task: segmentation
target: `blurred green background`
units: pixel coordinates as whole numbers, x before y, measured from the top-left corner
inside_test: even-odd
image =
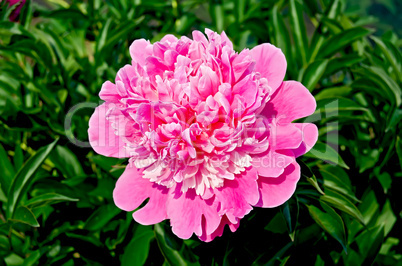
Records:
[[[199,265],[291,265],[303,263],[307,265],[402,265],[402,202],[400,194],[402,189],[401,94],[402,75],[401,36],[401,1],[397,0],[305,0],[260,1],[256,0],[208,1],[114,0],[100,1],[28,0],[19,14],[3,0],[0,6],[0,265],[79,265],[83,264],[100,265],[180,265],[184,264]],[[71,143],[68,137],[75,136],[82,141],[87,141],[88,120],[94,108],[82,108],[72,116],[65,116],[74,105],[85,103],[99,103],[98,95],[103,81],[113,81],[119,68],[130,62],[128,47],[134,39],[143,38],[158,42],[166,33],[191,36],[191,31],[197,29],[203,31],[206,27],[219,32],[224,29],[238,51],[266,42],[279,46],[286,55],[288,66],[287,79],[301,81],[317,99],[317,111],[304,121],[314,122],[319,128],[319,141],[313,150],[298,161],[302,166],[302,176],[294,196],[281,207],[270,209],[255,208],[243,221],[235,234],[226,229],[224,235],[210,243],[204,243],[195,238],[183,241],[172,234],[168,221],[154,226],[142,226],[132,220],[131,215],[116,208],[111,197],[114,184],[123,171],[126,161],[97,155],[91,148],[81,148]],[[64,128],[66,119],[72,123],[67,132]],[[10,21],[10,15],[16,15],[15,21]]]

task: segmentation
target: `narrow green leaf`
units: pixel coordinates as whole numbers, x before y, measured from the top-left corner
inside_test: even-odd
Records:
[[[315,94],[315,98],[317,101],[320,100],[327,98],[332,98],[345,97],[350,94],[350,93],[352,90],[352,88],[348,86],[340,86],[338,87],[334,87],[326,88],[322,90],[316,95]]]
[[[319,193],[324,194],[324,193],[319,185],[317,180],[316,177],[311,170],[302,160],[298,159],[297,160],[297,161],[301,168],[301,175],[305,177],[309,183],[313,185]]]
[[[298,222],[299,210],[299,205],[297,199],[291,198],[281,206],[281,210],[287,225],[288,232],[290,237],[293,242],[294,240],[296,227]]]
[[[84,229],[92,231],[100,230],[103,227],[112,219],[122,211],[114,205],[116,204],[111,203],[111,204],[101,206],[94,212],[92,214],[88,219],[85,224]]]
[[[402,170],[402,144],[401,137],[399,136],[397,136],[397,139],[395,145],[396,151],[399,158],[400,167]]]
[[[294,59],[292,53],[291,41],[288,29],[287,29],[283,18],[278,7],[278,4],[275,4],[270,13],[272,20],[270,24],[273,32],[273,44],[282,50],[287,60],[288,65],[293,65]],[[295,75],[293,68],[288,68],[291,74]]]
[[[313,91],[318,82],[320,81],[326,69],[329,60],[319,60],[313,62],[309,64],[307,68],[304,72],[302,82],[310,92]]]
[[[50,144],[38,150],[24,165],[19,171],[16,175],[11,184],[8,194],[7,213],[7,217],[12,217],[15,210],[22,196],[21,194],[24,190],[24,189],[28,184],[33,175],[50,153],[52,151],[58,140],[56,139]]]
[[[307,34],[304,22],[303,15],[303,7],[295,0],[289,0],[290,5],[289,8],[290,16],[290,20],[292,27],[292,32],[294,37],[294,41],[296,46],[296,51],[300,56],[302,61],[302,65],[305,65],[307,61],[307,51],[308,47]]]
[[[390,63],[394,70],[397,78],[400,81],[398,82],[402,82],[402,75],[401,62],[398,62],[398,58],[394,55],[393,56],[392,51],[390,51],[384,42],[378,38],[374,36],[370,36],[371,39],[374,40],[374,41],[381,50],[387,60],[388,63]]]
[[[129,244],[125,247],[121,262],[123,266],[126,265],[144,265],[148,256],[151,241],[154,239],[155,235],[151,227],[152,226],[146,226],[138,225],[135,231],[134,235]]]
[[[66,201],[77,201],[80,199],[71,198],[60,194],[54,193],[46,193],[48,194],[44,194],[37,196],[36,196],[24,203],[25,206],[32,208],[30,209],[39,207],[53,204]]]
[[[67,148],[63,146],[57,145],[50,155],[49,157],[52,162],[56,165],[58,169],[60,169],[62,173],[71,178],[79,176],[83,176],[85,174],[80,163],[77,158],[73,152]]]
[[[170,238],[170,236],[166,234],[161,224],[155,224],[154,228],[156,239],[158,243],[159,248],[165,258],[170,265],[187,265],[192,264],[184,258],[182,254],[176,249],[173,246],[173,242],[174,244],[176,240]]]
[[[333,58],[329,60],[328,64],[325,70],[324,76],[327,76],[335,73],[339,71],[346,70],[352,66],[364,60],[364,57],[357,56],[351,55],[352,56],[348,55],[349,56],[337,57]]]
[[[317,56],[319,51],[327,38],[328,27],[327,27],[321,22],[316,29],[313,35],[310,46],[309,53],[310,54],[309,58],[309,62],[313,62]],[[340,11],[341,1],[339,0],[335,0],[331,2],[331,3],[327,8],[325,12],[325,18],[332,20],[333,19],[338,15]]]
[[[374,66],[365,66],[363,71],[359,70],[358,72],[367,78],[368,78],[375,82],[379,87],[383,89],[393,101],[397,105],[395,106],[400,106],[402,101],[401,96],[401,90],[400,88],[392,78],[388,76],[388,74],[382,69],[378,67]]]
[[[335,53],[348,45],[352,44],[355,41],[371,33],[372,31],[364,28],[362,27],[358,27],[354,28],[348,29],[340,33],[331,37],[326,41],[325,41],[320,50],[317,55],[321,58],[332,57]]]
[[[15,212],[12,219],[9,219],[10,221],[15,222],[19,222],[27,224],[33,227],[39,227],[39,224],[31,210],[24,206],[19,206],[15,211]]]
[[[0,143],[0,182],[2,190],[6,193],[7,193],[11,184],[13,178],[15,174],[14,169],[7,155],[7,153],[3,146]]]
[[[346,248],[346,240],[344,224],[342,218],[330,207],[324,203],[321,203],[322,207],[323,207],[324,211],[323,211],[316,207],[312,205],[307,205],[310,215],[321,228],[328,233],[341,244],[346,253],[347,249]]]
[[[324,181],[324,186],[325,186],[342,194],[348,197],[352,200],[356,202],[359,202],[352,190],[352,188],[350,180],[348,176],[344,170],[338,167],[331,166],[327,166],[327,167],[320,168],[320,172],[323,177]]]
[[[329,189],[326,189],[325,192],[326,194],[320,197],[320,200],[325,202],[330,205],[344,212],[357,219],[360,223],[364,225],[364,219],[358,208],[347,198],[343,196],[343,195]]]
[[[349,168],[338,153],[338,152],[333,149],[332,147],[327,144],[321,142],[317,142],[313,148],[313,149],[308,152],[303,156],[320,159],[324,161],[328,161],[339,165],[344,168],[349,169]]]

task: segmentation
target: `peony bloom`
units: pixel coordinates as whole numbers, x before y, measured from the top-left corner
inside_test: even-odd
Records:
[[[224,32],[220,35],[207,29],[206,36],[197,30],[193,32],[193,40],[186,37],[177,38],[169,34],[154,44],[142,39],[134,41],[130,48],[132,63],[120,69],[114,83],[108,81],[103,84],[99,97],[106,102],[97,107],[89,122],[89,140],[94,150],[102,155],[129,159],[129,164],[117,182],[113,194],[115,205],[126,211],[134,211],[133,216],[136,221],[145,225],[155,224],[169,218],[173,233],[186,240],[194,233],[203,241],[210,241],[217,236],[221,236],[226,224],[233,232],[239,227],[239,221],[255,207],[276,207],[288,200],[294,192],[300,176],[300,168],[294,159],[307,152],[316,142],[318,135],[316,125],[290,122],[312,114],[317,106],[314,98],[302,84],[292,81],[283,81],[286,70],[286,60],[281,50],[270,44],[264,44],[236,53],[232,44]],[[146,199],[150,199],[141,209],[136,210]]]

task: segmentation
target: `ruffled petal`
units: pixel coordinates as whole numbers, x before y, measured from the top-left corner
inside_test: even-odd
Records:
[[[255,70],[268,80],[268,84],[272,89],[274,91],[280,86],[285,76],[287,65],[286,59],[284,55],[280,49],[268,43],[264,43],[255,47],[250,51],[252,56],[254,60],[256,60]]]
[[[163,186],[158,185],[142,177],[143,176],[142,171],[130,165],[128,165],[121,177],[117,181],[113,194],[113,198],[116,206],[125,211],[132,211],[139,207],[148,197],[149,199],[148,203],[141,209],[133,213],[133,216],[136,221],[144,225],[148,225],[158,223],[167,218],[166,209],[166,205],[169,189]]]
[[[276,178],[259,177],[258,182],[260,193],[260,199],[256,206],[259,207],[264,207],[271,208],[276,207],[282,204],[288,200],[293,194],[296,188],[296,185],[300,177],[300,167],[295,161],[285,169],[283,174]]]
[[[285,168],[291,164],[295,160],[292,151],[282,151],[282,153],[278,153],[269,149],[267,152],[253,156],[252,164],[254,169],[256,170],[259,176],[266,177],[270,177],[272,178],[280,176],[284,172]]]
[[[215,237],[219,237],[222,236],[223,233],[226,225],[228,225],[230,230],[233,232],[235,232],[239,226],[240,224],[239,220],[237,220],[237,223],[233,223],[224,215],[221,220],[220,224],[219,225],[214,232],[210,234],[206,234],[206,230],[203,230],[203,233],[200,237],[199,235],[199,239],[205,242],[209,242],[213,240]]]
[[[251,168],[240,174],[236,175],[235,180],[225,180],[225,184],[224,187],[216,189],[215,194],[217,199],[220,203],[220,209],[219,211],[221,215],[229,213],[238,218],[242,218],[252,210],[252,205],[256,204],[259,199],[257,180],[258,177],[256,169]]]
[[[270,101],[269,101],[264,109],[261,114],[268,118],[275,117],[279,124],[284,124],[289,123],[297,119],[311,115],[315,111],[316,107],[316,102],[314,98],[311,94],[301,83],[294,81],[285,81],[277,90],[271,97]]]
[[[213,198],[206,200],[202,199],[199,195],[197,195],[194,189],[190,189],[185,193],[180,192],[180,185],[178,185],[175,191],[170,195],[167,212],[172,227],[172,231],[179,237],[183,239],[187,239],[191,237],[194,232],[198,236],[202,235],[202,222],[203,216],[207,222],[205,229],[207,234],[214,232],[219,225],[221,219],[218,213],[218,205],[213,196]]]
[[[88,132],[89,140],[90,144],[95,151],[100,154],[106,156],[110,157],[125,158],[130,156],[125,149],[124,137],[119,136],[115,134],[115,130],[112,126],[110,121],[106,117],[110,109],[114,108],[115,104],[111,103],[104,103],[96,108],[94,113],[89,120],[89,127]]]
[[[294,123],[295,126],[299,128],[302,132],[302,142],[298,148],[293,150],[295,157],[298,157],[306,153],[314,146],[318,139],[318,129],[316,125],[311,123]]]

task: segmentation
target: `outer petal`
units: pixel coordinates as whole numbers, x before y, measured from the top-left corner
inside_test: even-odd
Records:
[[[104,103],[96,108],[94,113],[89,120],[89,127],[88,131],[89,139],[90,144],[95,151],[100,154],[106,156],[111,157],[124,158],[129,156],[124,147],[125,143],[123,142],[123,138],[115,134],[115,130],[112,126],[110,121],[106,117],[108,111],[115,106],[113,103]]]
[[[306,153],[314,146],[317,141],[318,137],[318,129],[316,125],[315,124],[307,123],[295,123],[292,125],[294,125],[299,128],[302,132],[302,138],[303,138],[302,142],[298,148],[293,150],[295,157],[298,157]]]
[[[179,237],[183,239],[187,239],[191,237],[194,232],[197,236],[201,236],[203,232],[202,227],[202,221],[205,217],[206,224],[205,226],[206,234],[210,234],[214,232],[219,225],[221,219],[218,213],[218,204],[214,197],[207,200],[202,199],[199,195],[196,194],[194,189],[190,189],[185,193],[180,192],[180,184],[173,193],[169,195],[169,200],[167,210],[167,214],[171,224],[173,233],[174,233]]]
[[[199,239],[205,242],[209,242],[213,240],[215,237],[219,237],[223,234],[225,226],[228,225],[231,231],[234,232],[236,231],[240,224],[239,219],[238,222],[236,224],[232,223],[226,216],[223,216],[220,223],[218,227],[214,232],[210,234],[206,234],[206,230],[203,230],[203,233],[200,237],[199,235]],[[203,227],[204,229],[204,224]]]
[[[295,160],[292,151],[283,151],[282,153],[278,153],[269,149],[267,152],[253,156],[252,164],[254,169],[256,169],[258,175],[262,177],[266,177],[275,178],[279,176],[284,172],[285,168],[289,166]]]
[[[119,102],[122,97],[118,93],[116,85],[109,81],[107,81],[103,83],[101,90],[99,94],[99,97],[103,100],[107,102],[111,102],[115,103]]]
[[[299,147],[302,141],[302,131],[292,123],[284,125],[279,124],[275,125],[271,125],[269,140],[269,144],[273,150],[294,149]]]
[[[259,199],[257,180],[257,169],[251,168],[241,174],[237,175],[234,180],[225,180],[225,184],[224,187],[215,190],[216,199],[220,202],[220,213],[221,215],[229,213],[235,217],[242,218],[252,210],[251,206],[257,203]]]
[[[144,39],[138,39],[140,40],[135,40],[131,45],[129,49],[130,50],[130,54],[134,62],[135,62],[142,66],[145,64],[145,60],[148,56],[152,55],[152,46],[149,41],[148,41]]]
[[[287,167],[282,175],[276,178],[269,178],[261,177],[258,179],[258,183],[260,191],[260,199],[256,206],[259,207],[266,207],[270,208],[279,206],[288,200],[293,194],[296,188],[296,185],[300,177],[300,166],[295,162]]]
[[[113,194],[114,201],[117,207],[126,211],[132,211],[139,207],[148,197],[150,201],[141,209],[133,213],[133,216],[136,221],[142,224],[146,225],[158,223],[167,218],[166,211],[166,205],[169,189],[163,186],[158,185],[142,177],[142,171],[134,167],[129,164],[124,172],[117,182]]]
[[[264,77],[268,80],[268,84],[273,90],[273,92],[280,86],[285,76],[287,65],[286,59],[284,55],[280,49],[268,43],[264,43],[255,47],[250,51],[252,56],[254,60],[256,60],[255,70],[260,73],[262,77]]]
[[[267,117],[267,118],[276,117],[278,123],[282,124],[289,123],[296,119],[297,119],[311,115],[316,109],[316,102],[314,98],[311,94],[301,83],[294,81],[286,81],[282,83],[282,84],[272,96],[270,101],[269,101],[264,109],[261,114]]]

